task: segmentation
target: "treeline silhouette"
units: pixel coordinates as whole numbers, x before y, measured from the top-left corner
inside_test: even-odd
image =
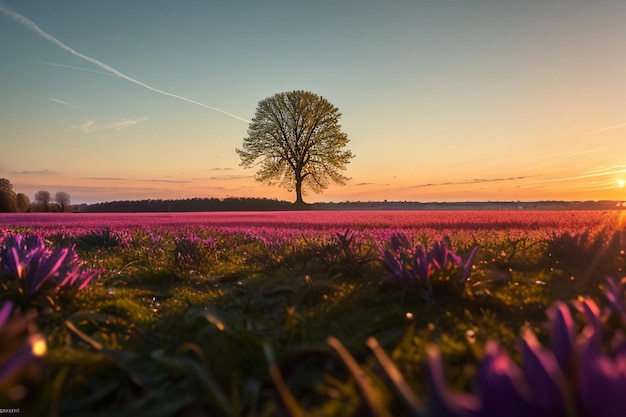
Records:
[[[80,206],[80,212],[193,212],[216,211],[270,211],[293,210],[294,206],[293,203],[274,199],[254,198],[227,198],[223,199],[213,198],[192,198],[190,199],[166,200],[155,199],[126,201],[119,201],[105,202]]]

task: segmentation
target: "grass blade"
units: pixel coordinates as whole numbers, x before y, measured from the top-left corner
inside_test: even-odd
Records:
[[[304,413],[297,401],[287,386],[282,376],[278,367],[275,362],[273,352],[269,344],[264,343],[263,347],[265,355],[268,361],[269,367],[269,372],[283,404],[291,417],[304,417]]]
[[[376,395],[372,386],[364,372],[353,357],[338,339],[330,335],[327,339],[327,343],[336,351],[354,377],[364,399],[371,412],[374,417],[392,417],[390,413],[385,406]]]
[[[366,342],[375,355],[376,359],[391,382],[394,389],[400,397],[407,408],[411,416],[417,417],[425,415],[423,406],[414,392],[409,386],[401,373],[374,337],[370,337]]]

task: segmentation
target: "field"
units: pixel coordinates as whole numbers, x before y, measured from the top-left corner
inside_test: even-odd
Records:
[[[0,215],[0,407],[38,416],[419,416],[618,416],[626,414],[626,342],[626,307],[622,282],[626,265],[625,216],[622,211],[314,211],[292,212],[113,214],[40,214]]]

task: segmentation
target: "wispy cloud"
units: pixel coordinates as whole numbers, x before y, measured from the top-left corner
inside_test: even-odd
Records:
[[[114,177],[83,177],[81,178],[87,180],[106,181],[126,181],[126,178]]]
[[[234,170],[234,168],[230,168],[228,167],[222,168],[219,167],[215,168],[211,168],[207,170],[212,171],[230,171]]]
[[[87,133],[100,130],[122,130],[135,125],[148,119],[146,117],[142,117],[137,119],[123,119],[116,121],[104,124],[96,125],[94,121],[90,120],[86,120],[83,124],[79,125],[72,125],[71,127],[75,129],[79,129],[84,132]]]
[[[6,5],[0,2],[0,11],[6,16],[27,28],[35,32],[45,39],[51,42],[60,48],[70,53],[75,56],[93,64],[106,71],[135,84],[157,93],[181,100],[193,104],[227,115],[247,123],[251,122],[234,114],[218,108],[181,96],[153,87],[143,82],[129,76],[102,62],[96,59],[81,53],[75,50],[43,30],[36,24],[32,21]]]
[[[189,180],[174,180],[156,179],[141,179],[137,181],[145,182],[164,183],[170,183],[183,184],[190,183],[193,181]]]
[[[626,123],[622,123],[620,124],[603,128],[597,130],[589,133],[588,135],[594,135],[608,131],[621,128],[624,127],[626,127]]]
[[[361,186],[374,185],[374,183],[370,182],[364,182],[355,184],[357,186]]]
[[[68,102],[58,99],[52,98],[48,98],[49,101],[67,106],[71,108],[76,108],[76,106]]]
[[[46,169],[42,170],[30,170],[18,171],[14,171],[13,174],[24,175],[56,175],[59,173],[58,172]]]
[[[560,182],[585,179],[608,176],[613,176],[616,174],[626,174],[626,165],[614,165],[616,166],[603,167],[599,167],[595,169],[581,172],[578,174],[566,177],[561,177],[534,181],[537,183],[545,183]]]
[[[82,177],[82,179],[96,181],[125,181],[132,182],[134,181],[139,182],[162,183],[185,184],[193,182],[192,180],[180,180],[158,179],[134,179],[119,177]]]
[[[252,178],[254,177],[251,175],[224,175],[222,176],[216,176],[208,178],[210,180],[234,180]]]
[[[566,156],[577,156],[606,151],[610,149],[606,147],[601,147],[603,148],[598,148],[585,150],[581,151],[567,151],[563,153]]]
[[[499,182],[519,180],[529,178],[529,176],[518,176],[514,177],[501,178],[487,179],[479,178],[460,181],[455,181],[436,183],[429,183],[416,185],[411,188],[420,188],[440,186],[459,185],[484,184],[483,183]]]

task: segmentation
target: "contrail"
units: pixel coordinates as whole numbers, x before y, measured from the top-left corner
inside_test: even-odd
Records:
[[[0,2],[0,12],[18,23],[35,32],[47,40],[70,53],[107,71],[117,76],[154,92],[194,104],[235,118],[247,123],[251,122],[241,117],[221,109],[184,97],[153,87],[129,76],[96,59],[83,54],[75,50],[57,39],[43,30],[35,23],[19,13],[4,4]]]
[[[74,108],[77,107],[72,104],[65,101],[53,98],[49,98],[47,99],[53,102],[65,105],[72,108]]]
[[[59,67],[72,69],[90,72],[109,76],[114,77],[119,77],[115,74],[113,74],[109,72],[99,71],[86,68],[67,65],[61,64],[53,63],[42,61],[38,61],[39,63],[47,65]]]

